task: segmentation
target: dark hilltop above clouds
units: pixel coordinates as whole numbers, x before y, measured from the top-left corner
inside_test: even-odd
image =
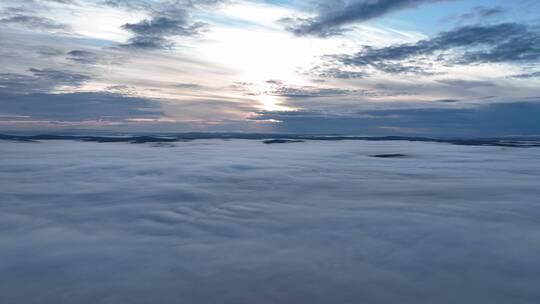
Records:
[[[395,141],[428,142],[445,143],[457,145],[481,146],[519,147],[521,148],[540,147],[540,136],[533,136],[529,137],[521,136],[513,136],[501,138],[492,138],[450,139],[419,137],[391,136],[372,137],[368,136],[313,135],[278,134],[236,133],[182,133],[178,134],[154,135],[129,135],[103,136],[87,135],[55,135],[51,134],[33,135],[14,135],[0,134],[0,140],[23,142],[34,142],[56,140],[66,140],[90,142],[105,143],[119,143],[123,142],[136,144],[151,143],[168,143],[192,141],[197,140],[210,139],[233,140],[231,139],[259,140],[266,144],[276,144],[299,143],[307,141],[349,141],[353,140],[364,141]]]

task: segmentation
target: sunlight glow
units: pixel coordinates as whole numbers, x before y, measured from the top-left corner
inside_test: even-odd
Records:
[[[286,106],[284,106],[280,100],[276,96],[266,95],[262,95],[257,97],[257,98],[262,104],[261,109],[262,109],[266,111],[289,111],[294,110],[294,108]]]

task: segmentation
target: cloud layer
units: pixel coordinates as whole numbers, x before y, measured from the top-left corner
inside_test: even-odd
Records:
[[[75,88],[80,86],[91,78],[85,74],[64,70],[31,68],[27,70],[31,75],[26,74],[4,73],[0,73],[0,93],[7,95],[18,95],[38,92],[43,93],[52,91],[61,87],[70,87]]]
[[[7,304],[90,303],[188,303],[396,303],[531,303],[540,296],[536,283],[540,271],[537,259],[540,249],[537,200],[540,162],[536,149],[502,149],[498,147],[468,147],[429,143],[385,142],[310,142],[269,145],[256,141],[214,141],[178,142],[176,147],[156,147],[121,143],[103,144],[58,141],[39,143],[0,143],[1,210],[0,215],[0,302]],[[377,159],[369,155],[403,153],[405,158]]]
[[[282,122],[274,126],[277,132],[293,133],[330,134],[390,135],[430,136],[447,137],[478,137],[516,135],[540,135],[540,124],[537,119],[540,114],[540,102],[516,102],[514,103],[506,103],[490,104],[461,108],[429,108],[366,110],[348,114],[334,115],[322,112],[307,112],[303,111],[289,112],[269,112],[263,113],[256,119],[272,119]],[[450,99],[437,100],[438,103],[459,103],[459,100]]]
[[[70,93],[56,94],[38,93],[23,95],[4,95],[0,94],[0,99],[2,103],[1,113],[6,117],[27,117],[40,120],[61,121],[81,121],[90,120],[121,121],[131,118],[158,118],[164,115],[159,102],[143,98],[130,97],[112,93],[100,92],[81,92],[79,93]]]

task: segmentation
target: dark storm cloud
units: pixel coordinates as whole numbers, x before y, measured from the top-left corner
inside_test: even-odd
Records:
[[[443,32],[432,38],[409,44],[403,44],[380,48],[366,47],[361,51],[353,55],[337,55],[332,58],[343,64],[358,67],[370,67],[390,73],[417,72],[425,71],[425,65],[421,64],[427,61],[428,66],[433,62],[426,59],[430,56],[436,56],[436,60],[448,65],[461,64],[491,63],[506,62],[532,62],[540,59],[540,34],[530,26],[516,23],[505,23],[493,25],[481,25],[461,27],[447,32]]]
[[[323,37],[331,36],[339,34],[343,31],[342,26],[356,22],[362,22],[382,16],[395,11],[424,4],[443,1],[445,0],[362,0],[347,1],[341,0],[339,1],[323,1],[319,5],[318,10],[319,14],[315,17],[306,19],[290,18],[283,20],[288,26],[288,30],[299,36],[312,35]]]
[[[100,120],[113,121],[122,120],[133,117],[159,117],[164,114],[159,110],[159,103],[149,99],[130,97],[112,93],[98,92],[86,92],[82,93],[70,93],[58,94],[36,93],[21,95],[9,95],[0,93],[1,114],[8,116],[23,116],[38,120],[69,121]]]
[[[8,73],[0,73],[0,93],[11,94],[15,95],[50,91],[62,86],[74,87],[78,87],[90,79],[90,77],[86,75],[70,71],[51,69],[42,69],[30,68],[28,71],[33,75],[27,75]]]
[[[355,115],[331,115],[324,113],[298,111],[294,112],[264,112],[255,119],[271,119],[283,122],[275,125],[277,132],[323,134],[356,134],[389,135],[442,136],[474,137],[514,135],[535,135],[540,134],[540,102],[516,102],[512,103],[491,104],[467,108],[437,108],[370,110],[359,112]],[[454,103],[460,100],[449,99],[438,101],[444,103]]]
[[[68,25],[60,23],[48,18],[44,17],[31,15],[18,14],[16,15],[8,16],[0,19],[0,25],[10,25],[21,26],[32,29],[43,30],[69,30],[70,28]]]

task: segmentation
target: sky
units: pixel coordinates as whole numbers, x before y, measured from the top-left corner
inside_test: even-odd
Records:
[[[472,137],[540,134],[540,2],[533,0],[500,1],[472,0],[293,0],[252,1],[232,0],[96,0],[3,0],[0,4],[0,132],[96,131],[119,132],[255,132]]]

